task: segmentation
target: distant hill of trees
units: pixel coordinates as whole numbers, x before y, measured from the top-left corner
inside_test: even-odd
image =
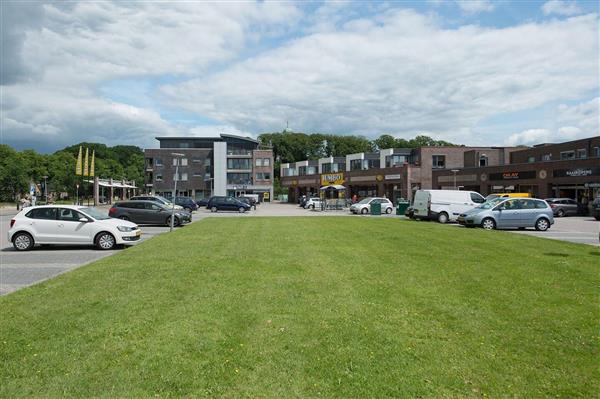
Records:
[[[28,192],[29,182],[40,184],[44,181],[44,176],[48,176],[47,180],[49,189],[58,192],[66,192],[73,196],[76,190],[76,183],[75,168],[79,147],[89,148],[90,161],[92,150],[95,150],[95,175],[102,178],[107,178],[135,180],[136,185],[142,185],[144,181],[144,157],[143,150],[139,147],[118,145],[110,148],[104,144],[83,142],[67,147],[52,154],[40,154],[33,150],[17,151],[7,145],[0,145],[0,201],[13,201],[17,194]]]

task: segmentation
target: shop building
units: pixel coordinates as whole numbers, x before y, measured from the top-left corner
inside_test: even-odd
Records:
[[[293,203],[302,195],[318,195],[320,186],[335,184],[345,185],[345,198],[379,196],[385,196],[395,201],[400,198],[412,199],[414,191],[421,189],[429,189],[433,187],[432,171],[462,168],[467,164],[503,165],[505,161],[516,148],[492,147],[423,147],[415,149],[407,148],[384,149],[376,153],[362,153],[350,154],[345,157],[329,157],[316,160],[308,160],[281,165],[281,185],[288,188],[288,200]]]
[[[259,194],[263,200],[271,200],[273,193],[273,154],[271,149],[263,148],[258,141],[250,138],[222,134],[218,137],[156,137],[160,144],[160,149],[145,149],[145,191],[171,198],[173,191],[176,166],[178,164],[177,195],[199,199],[216,195],[240,196],[247,194]]]
[[[526,192],[537,198],[564,197],[574,199],[582,203],[589,203],[593,198],[600,197],[600,136],[556,144],[542,144],[527,148],[521,148],[504,154],[511,161],[505,165],[489,166],[474,163],[472,157],[467,162],[465,153],[465,167],[454,172],[447,170],[435,170],[432,175],[434,189],[447,189],[454,188],[477,191],[484,195],[501,192]]]

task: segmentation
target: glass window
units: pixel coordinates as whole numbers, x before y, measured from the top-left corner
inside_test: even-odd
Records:
[[[180,174],[182,182],[183,181],[187,181],[188,179],[188,174],[189,173],[185,172]]]
[[[432,167],[435,168],[445,168],[445,155],[433,155],[432,158]]]
[[[542,161],[551,161],[552,157],[552,154],[544,154],[542,157]]]
[[[600,147],[594,147],[593,152],[594,156],[596,157],[600,157]]]
[[[518,201],[513,199],[512,200],[508,200],[503,203],[499,205],[499,209],[505,210],[509,210],[520,209],[520,205]]]
[[[362,170],[362,161],[361,159],[357,159],[355,160],[351,160],[350,162],[350,166],[351,170]]]
[[[535,209],[536,207],[536,202],[538,202],[534,200],[524,199],[523,200],[519,200],[519,204],[521,209]]]
[[[332,172],[332,164],[326,163],[328,164],[322,164],[322,173],[328,173]]]
[[[471,199],[474,203],[483,203],[485,202],[485,198],[482,196],[478,194],[474,193],[470,193]]]
[[[233,158],[235,159],[228,159],[227,162],[227,168],[230,169],[240,169],[247,170],[251,169],[251,160],[249,159],[239,159]]]
[[[264,158],[263,161],[263,166],[270,166],[270,158]]]
[[[575,151],[565,151],[560,153],[560,159],[563,160],[574,159],[575,157]]]
[[[40,208],[32,210],[26,214],[26,217],[34,219],[52,220],[56,220],[57,208]]]
[[[250,173],[227,173],[227,184],[233,184],[248,185],[252,184],[252,178]]]
[[[181,158],[181,161],[180,166],[187,166],[188,164],[188,159],[186,158]]]
[[[263,180],[263,173],[256,173],[256,176],[255,176],[257,180]]]
[[[526,162],[530,163],[534,163],[536,159],[535,158],[534,156],[530,156],[529,158],[528,156],[528,161]]]
[[[184,142],[179,144],[179,148],[189,148],[189,143],[186,143]]]
[[[262,159],[260,158],[256,158],[255,161],[255,166],[259,166],[258,167],[262,166]]]
[[[481,156],[479,160],[479,166],[483,167],[488,165],[488,157],[486,156]]]
[[[535,201],[535,208],[540,209],[545,209],[549,207],[545,201]]]
[[[154,165],[157,166],[163,166],[162,159],[160,158],[155,158],[154,161]]]
[[[270,173],[267,172],[267,173],[262,174],[265,175],[263,176],[265,180],[270,180]]]
[[[587,157],[587,150],[585,149],[578,149],[577,152],[577,158],[582,159],[588,158]]]
[[[162,181],[163,181],[163,177],[162,174],[156,174],[155,177],[155,181],[159,182]]]
[[[59,210],[58,219],[64,221],[73,221],[78,222],[80,218],[86,217],[80,213],[76,211],[71,209],[64,208]]]

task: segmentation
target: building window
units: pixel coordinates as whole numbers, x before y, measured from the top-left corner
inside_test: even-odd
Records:
[[[158,167],[162,167],[163,166],[162,159],[160,158],[155,158],[154,161],[154,165]]]
[[[180,166],[188,166],[188,159],[186,158],[181,158],[181,161]]]
[[[192,163],[202,163],[203,161],[203,159],[201,158],[192,158]]]
[[[587,150],[585,149],[578,149],[577,152],[577,158],[582,159],[588,158],[587,157]]]
[[[252,184],[251,174],[249,173],[227,173],[227,184],[231,184],[250,185]]]
[[[318,168],[314,166],[309,166],[307,169],[307,175],[313,175],[318,173]]]
[[[188,173],[186,172],[184,172],[180,174],[181,178],[181,181],[187,181],[188,179]]]
[[[263,166],[270,166],[270,158],[264,158],[263,161]]]
[[[211,160],[210,158],[206,158],[204,161],[204,165],[207,166],[211,166]]]
[[[362,161],[361,159],[357,159],[355,160],[351,160],[350,163],[350,169],[353,170],[362,170]]]
[[[393,167],[400,166],[407,162],[407,157],[404,155],[400,155],[396,154],[394,155],[390,155],[385,157],[385,161],[386,167]]]
[[[575,151],[565,151],[560,153],[560,159],[562,160],[566,160],[575,159]]]
[[[552,157],[552,156],[551,152],[550,154],[546,154],[542,155],[542,161],[551,161]]]
[[[163,180],[163,178],[162,174],[156,174],[155,177],[155,181],[160,182],[164,181]]]
[[[445,168],[445,155],[433,155],[432,158],[432,167],[435,168]]]
[[[534,163],[536,161],[535,156],[529,156],[527,162],[530,163]]]
[[[179,148],[189,148],[189,143],[187,143],[183,142],[185,143],[180,143],[179,146]]]
[[[257,181],[258,180],[262,180],[264,179],[263,177],[263,173],[256,173],[255,177]]]
[[[482,167],[488,166],[488,157],[484,155],[481,155],[479,159],[479,166]]]
[[[270,180],[270,173],[266,172],[267,173],[262,173],[258,172],[260,173],[256,173],[256,180]]]
[[[322,164],[322,173],[328,173],[332,172],[332,164],[328,164],[330,163],[326,164]]]
[[[227,167],[228,169],[247,170],[251,169],[251,160],[249,159],[238,158],[234,158],[232,159],[228,159],[227,162]]]
[[[305,176],[307,172],[307,168],[306,166],[302,166],[298,168],[298,176]]]
[[[193,172],[193,177],[202,177],[205,175],[201,172]]]
[[[596,157],[600,157],[600,147],[594,147],[593,152],[594,156]]]
[[[262,166],[262,159],[260,158],[256,158],[255,161],[255,166],[259,167]]]

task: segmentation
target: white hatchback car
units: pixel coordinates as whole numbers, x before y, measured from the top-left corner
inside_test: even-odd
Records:
[[[318,197],[312,197],[308,199],[305,205],[305,209],[310,209],[321,208],[321,199]]]
[[[137,225],[128,221],[112,218],[92,207],[61,205],[48,205],[44,206],[29,207],[20,212],[11,220],[8,235],[8,240],[13,243],[14,248],[19,251],[31,250],[35,244],[82,245],[95,245],[98,249],[105,250],[113,249],[117,245],[132,245],[141,239],[141,231]]]
[[[350,210],[353,214],[366,214],[370,213],[371,208],[371,204],[378,203],[381,205],[381,213],[391,214],[393,210],[393,205],[391,201],[387,198],[373,197],[368,197],[355,204],[351,205]]]

